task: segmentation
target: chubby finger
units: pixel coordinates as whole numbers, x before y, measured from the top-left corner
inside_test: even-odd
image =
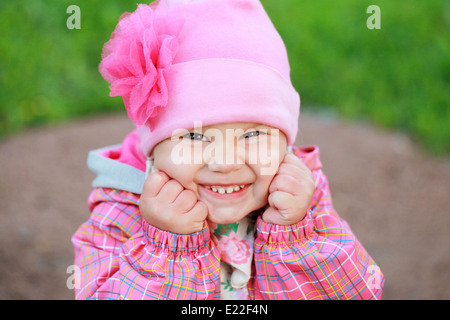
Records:
[[[265,210],[262,217],[265,222],[273,224],[279,224],[277,223],[280,219],[280,214],[276,209],[271,206]]]
[[[307,165],[303,162],[303,160],[292,154],[287,154],[283,160],[283,161],[280,166],[280,168],[284,166],[291,167],[289,166],[293,166],[297,168],[301,171],[311,172]]]
[[[281,191],[288,192],[293,194],[297,194],[301,192],[300,187],[300,179],[287,174],[277,174],[273,179],[269,187],[269,193],[273,193],[277,191]]]
[[[304,169],[294,164],[284,163],[282,164],[281,164],[277,173],[277,175],[284,175],[291,176],[297,179],[301,179],[307,174]]]
[[[272,207],[268,207],[264,212],[262,217],[265,222],[273,224],[281,225],[285,225],[292,224],[292,223],[286,216],[282,214],[276,209]]]
[[[156,170],[148,176],[148,177],[145,181],[143,187],[142,195],[146,197],[153,197],[157,196],[162,188],[170,179],[168,175],[163,172],[159,170]]]
[[[170,180],[166,182],[159,192],[157,196],[158,200],[164,203],[173,203],[179,195],[184,189],[184,188],[177,180],[171,179]]]
[[[173,202],[173,205],[183,212],[187,212],[191,210],[197,202],[198,200],[196,194],[192,190],[188,190],[186,189],[181,192]]]
[[[279,191],[275,191],[269,195],[268,200],[270,206],[282,212],[283,212],[290,209],[294,207],[295,203],[295,198],[292,194],[285,192]]]
[[[197,201],[193,208],[186,213],[187,216],[188,214],[191,221],[202,222],[205,220],[208,214],[208,210],[207,206],[204,202],[200,201]]]
[[[181,222],[181,226],[179,233],[188,234],[198,232],[202,230],[204,226],[205,221],[208,214],[208,210],[206,204],[200,201],[197,201],[193,208],[187,212],[182,214],[177,217],[178,221]]]
[[[292,164],[297,165],[305,165],[301,159],[295,155],[293,154],[287,153],[284,158],[282,163]]]

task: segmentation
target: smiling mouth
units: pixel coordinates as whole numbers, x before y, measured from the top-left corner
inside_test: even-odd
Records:
[[[214,185],[210,186],[206,186],[206,184],[204,187],[210,190],[215,193],[222,194],[231,194],[237,192],[238,192],[242,189],[244,189],[246,185],[238,185],[218,186]]]

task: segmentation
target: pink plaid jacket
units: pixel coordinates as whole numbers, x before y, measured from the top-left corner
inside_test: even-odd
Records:
[[[72,238],[75,251],[75,264],[80,268],[79,281],[75,286],[75,299],[220,299],[220,254],[206,222],[203,231],[187,235],[175,234],[158,229],[147,223],[140,215],[138,204],[144,177],[144,159],[134,150],[136,136],[133,132],[120,146],[91,153],[90,166],[98,175],[88,201],[91,212],[90,218],[80,226]],[[357,239],[347,224],[333,209],[327,178],[322,171],[318,147],[294,148],[294,153],[303,159],[312,172],[315,180],[316,187],[309,211],[304,219],[296,224],[287,226],[275,225],[264,222],[260,216],[257,220],[254,247],[252,275],[248,285],[250,299],[381,299],[384,282],[384,278],[379,268]],[[110,176],[120,167],[136,180],[123,188],[114,187],[118,182]],[[108,165],[118,166],[109,170]]]

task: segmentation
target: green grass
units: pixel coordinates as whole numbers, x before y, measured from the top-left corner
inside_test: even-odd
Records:
[[[450,44],[449,40],[450,22],[450,4],[443,0],[382,0],[378,1],[350,0],[262,0],[264,5],[286,43],[290,58],[293,84],[301,94],[303,109],[332,109],[345,118],[368,121],[378,126],[406,132],[433,154],[450,154]],[[97,70],[103,43],[108,40],[120,14],[136,9],[136,1],[120,0],[101,1],[97,0],[67,1],[50,0],[28,1],[20,0],[0,2],[0,136],[33,126],[64,121],[101,112],[123,111],[121,99],[108,97],[108,86]],[[81,8],[81,30],[69,30],[66,26],[66,7],[75,3]],[[366,26],[367,6],[377,4],[381,10],[381,29],[369,30]]]

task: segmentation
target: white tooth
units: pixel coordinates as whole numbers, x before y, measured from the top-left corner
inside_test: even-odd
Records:
[[[234,189],[234,191],[238,191],[242,188],[239,186],[235,186]]]
[[[217,192],[217,188],[215,187],[211,187],[211,188],[213,192]]]
[[[240,188],[244,188],[245,185],[240,185]]]
[[[225,193],[225,189],[220,187],[219,189],[218,187],[218,191],[220,194],[224,194]]]
[[[226,190],[227,193],[232,193],[234,190],[234,188],[232,187],[228,187]]]

